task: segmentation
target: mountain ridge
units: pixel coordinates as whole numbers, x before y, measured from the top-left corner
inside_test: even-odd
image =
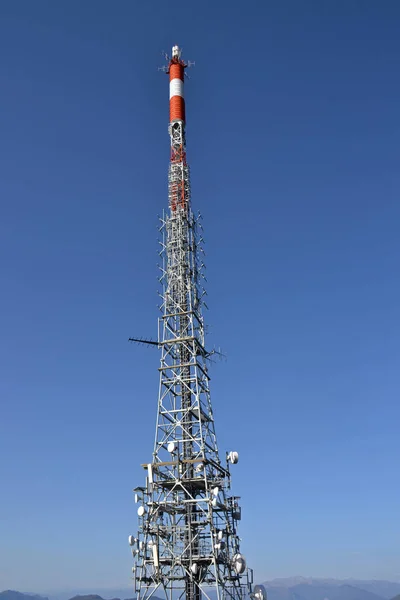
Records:
[[[296,576],[285,578],[277,578],[264,582],[267,592],[268,600],[400,600],[400,582],[394,582],[383,580],[370,580],[322,578]],[[74,589],[63,591],[46,592],[46,594],[24,593],[13,590],[6,590],[0,593],[0,600],[105,600],[118,600],[122,598],[132,600],[132,590],[128,588],[124,589],[110,588],[106,589],[96,589],[91,593],[87,593]],[[161,600],[153,596],[153,600]]]
[[[363,580],[352,578],[345,579],[321,578],[296,576],[287,578],[278,578],[264,582],[265,587],[272,592],[278,588],[282,590],[293,590],[296,586],[303,585],[308,585],[313,587],[318,586],[327,586],[333,589],[343,586],[348,586],[359,589],[385,599],[386,600],[392,600],[396,595],[400,594],[400,582],[395,582],[384,580]],[[270,593],[270,598],[277,594]]]

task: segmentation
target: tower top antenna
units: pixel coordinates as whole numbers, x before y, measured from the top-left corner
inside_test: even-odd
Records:
[[[181,57],[182,50],[180,49],[178,45],[174,45],[172,48],[172,58],[174,59],[178,59],[178,61]]]

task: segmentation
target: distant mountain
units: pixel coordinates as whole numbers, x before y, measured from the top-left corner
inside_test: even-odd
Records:
[[[105,599],[101,596],[96,594],[88,594],[86,595],[77,595],[72,598],[69,599],[71,600],[103,600]],[[155,596],[152,596],[152,600],[163,600]],[[121,600],[118,598],[113,598],[110,600]],[[134,598],[129,598],[131,599],[126,599],[129,600],[137,600]]]
[[[70,599],[71,600],[104,600],[100,595],[94,594],[88,594],[86,595],[77,595]],[[119,600],[119,598],[114,598],[111,600]]]
[[[86,595],[77,595],[70,599],[71,600],[104,600],[100,595],[94,594],[88,594]],[[114,598],[111,600],[119,600],[119,598]]]
[[[395,596],[400,594],[400,583],[379,580],[365,581],[352,580],[348,582],[360,588],[371,592],[390,600]]]
[[[275,579],[264,583],[267,589],[268,595],[270,600],[300,600],[299,596],[304,600],[315,600],[320,597],[322,593],[327,594],[320,599],[323,600],[349,600],[349,596],[354,596],[355,600],[361,598],[355,590],[361,590],[373,596],[365,596],[365,600],[373,600],[373,597],[387,600],[391,600],[396,594],[400,594],[400,583],[377,580],[357,580],[353,579],[345,580],[327,579],[296,577],[287,578]]]
[[[368,581],[362,580],[350,579],[348,580],[341,580],[338,582],[342,585],[350,585],[365,590],[382,597],[388,600],[391,600],[395,595],[400,594],[400,583],[393,582],[382,580],[372,580]]]
[[[7,590],[0,593],[0,600],[50,600],[46,597],[35,594],[23,593],[16,591],[11,590]]]
[[[52,600],[69,600],[73,598],[100,598],[109,600],[112,599],[118,599],[127,598],[132,595],[133,588],[134,587],[118,588],[102,588],[82,589],[72,588],[64,590],[51,590],[49,589],[45,590],[44,595],[48,596]]]
[[[354,586],[348,585],[340,585],[311,582],[312,583],[302,583],[288,587],[274,585],[270,586],[266,584],[268,600],[383,600],[383,597],[377,595]]]

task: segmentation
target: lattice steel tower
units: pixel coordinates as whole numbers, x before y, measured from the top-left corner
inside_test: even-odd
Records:
[[[152,461],[142,466],[147,470],[146,485],[135,489],[139,520],[138,535],[128,537],[134,558],[133,577],[138,600],[144,600],[154,595],[170,600],[185,597],[189,600],[198,600],[202,597],[223,600],[230,598],[238,600],[249,594],[257,600],[263,600],[262,590],[257,586],[252,594],[252,574],[240,552],[237,528],[241,513],[237,497],[230,495],[230,465],[238,462],[238,453],[229,452],[223,464],[219,456],[209,389],[208,360],[211,353],[206,350],[204,337],[202,273],[200,220],[191,210],[189,170],[186,158],[185,123],[185,107],[183,91],[184,71],[187,65],[181,58],[181,50],[175,45],[166,70],[170,78],[170,118],[169,131],[171,146],[169,173],[169,211],[161,220],[162,240],[161,244],[163,289],[158,341],[152,343],[161,349],[160,379],[156,433]]]

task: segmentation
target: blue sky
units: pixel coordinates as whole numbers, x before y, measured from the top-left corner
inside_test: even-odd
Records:
[[[151,456],[158,387],[158,350],[128,345],[130,334],[156,336],[157,302],[157,216],[167,204],[168,122],[168,80],[156,68],[164,62],[159,52],[178,42],[196,65],[186,86],[188,155],[192,170],[193,206],[203,212],[207,255],[209,345],[221,346],[229,360],[212,367],[212,395],[220,448],[240,451],[240,461],[233,473],[234,491],[242,496],[243,516],[241,531],[244,552],[258,580],[291,575],[400,579],[398,462],[400,297],[399,270],[400,178],[398,164],[399,113],[400,5],[395,1],[283,2],[168,2],[3,0],[0,7],[0,228],[2,291],[0,296],[1,332],[0,513],[0,587],[39,591],[67,587],[93,588],[129,585],[131,559],[126,536],[136,529],[136,512],[131,490],[144,481],[140,464]]]

